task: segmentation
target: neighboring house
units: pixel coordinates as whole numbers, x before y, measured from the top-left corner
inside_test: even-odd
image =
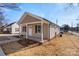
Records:
[[[5,27],[3,31],[7,33],[15,34],[19,34],[19,25],[15,22],[12,23],[6,26]]]
[[[26,39],[30,39],[38,42],[44,42],[46,40],[54,38],[55,36],[59,34],[60,30],[60,27],[56,24],[51,22],[46,19],[43,18],[30,13],[24,13],[24,14],[18,22],[18,23],[20,27],[20,35],[23,35]]]

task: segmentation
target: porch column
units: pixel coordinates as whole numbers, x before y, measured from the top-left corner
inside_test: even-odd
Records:
[[[49,32],[48,36],[48,40],[50,40],[50,24],[48,22],[48,34]]]
[[[21,35],[21,25],[19,25],[19,35]]]
[[[43,20],[41,23],[41,41],[44,42],[43,37]]]
[[[26,26],[26,40],[28,38],[27,35],[27,23]]]

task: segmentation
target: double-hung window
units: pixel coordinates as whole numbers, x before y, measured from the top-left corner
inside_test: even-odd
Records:
[[[15,28],[15,31],[18,32],[19,30],[19,28]]]
[[[26,32],[26,26],[23,26],[22,28],[22,32]]]
[[[40,33],[41,31],[41,25],[35,25],[35,33]]]

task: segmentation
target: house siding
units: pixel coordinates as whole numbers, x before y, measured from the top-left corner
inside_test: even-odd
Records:
[[[54,38],[56,36],[60,33],[60,28],[54,25],[50,25],[50,39]]]
[[[19,31],[14,30],[17,28],[19,29],[19,25],[16,23],[12,25],[11,28],[12,28],[11,31],[12,34],[19,34]]]
[[[24,16],[23,22],[22,20],[21,24],[32,22],[35,22],[40,21],[40,20],[28,15],[25,17]]]
[[[49,39],[49,25],[44,23],[43,26],[43,35],[44,39]]]

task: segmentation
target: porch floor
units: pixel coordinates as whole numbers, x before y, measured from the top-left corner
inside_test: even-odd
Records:
[[[36,40],[41,40],[41,37],[38,37],[28,36],[28,39],[32,39],[33,41],[33,39]],[[46,38],[43,38],[44,42],[48,41],[50,39]]]

